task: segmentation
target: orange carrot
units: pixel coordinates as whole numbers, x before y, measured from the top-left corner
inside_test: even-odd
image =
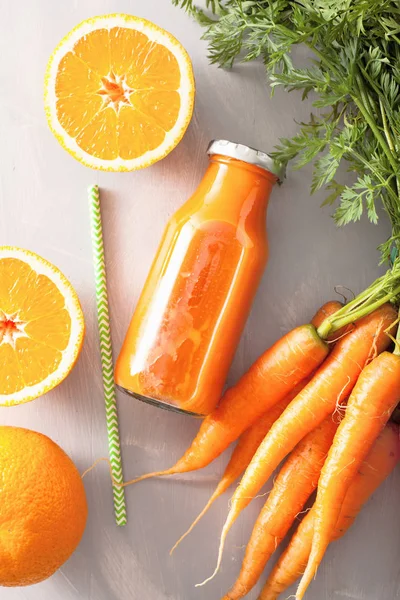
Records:
[[[310,382],[297,396],[274,424],[256,452],[232,498],[230,510],[221,535],[216,569],[211,577],[204,581],[202,585],[211,579],[219,569],[226,537],[231,527],[241,512],[257,494],[279,464],[303,437],[321,423],[328,415],[333,413],[338,403],[350,393],[358,378],[363,367],[375,356],[387,348],[392,341],[385,331],[396,321],[397,316],[393,307],[386,303],[372,313],[360,319],[356,324],[353,330],[339,340],[331,353]]]
[[[351,483],[343,502],[338,520],[331,537],[331,541],[336,540],[343,536],[354,522],[363,505],[393,470],[400,459],[400,427],[394,423],[388,423],[376,441]],[[306,567],[311,550],[314,525],[315,508],[313,507],[300,524],[287,547],[272,571],[260,595],[258,600],[275,600],[302,575]]]
[[[193,529],[205,514],[217,498],[219,498],[230,486],[234,481],[242,475],[250,462],[255,452],[274,422],[276,421],[288,405],[306,385],[311,380],[311,375],[303,380],[281,401],[264,414],[261,418],[242,434],[221,479],[206,505],[188,529],[179,539],[170,551],[170,555],[181,542]],[[323,323],[325,319],[339,310],[344,305],[337,301],[329,301],[322,306],[313,317],[311,324],[317,328]]]
[[[384,352],[364,368],[350,396],[345,416],[338,430],[321,473],[315,505],[314,528],[312,547],[307,566],[298,588],[296,599],[301,600],[314,576],[330,541],[339,516],[341,507],[347,491],[354,476],[400,400],[400,355]]]
[[[272,490],[259,515],[247,546],[239,577],[229,592],[224,596],[223,600],[238,600],[246,595],[254,586],[262,573],[267,562],[289,530],[298,514],[303,508],[311,493],[316,489],[320,472],[338,426],[339,419],[335,420],[330,415],[321,425],[307,435],[295,448],[280,471],[276,479]]]
[[[125,483],[124,485],[129,485],[154,476],[169,475],[191,471],[205,467],[216,458],[249,427],[254,423],[267,411],[279,402],[320,365],[329,352],[329,347],[318,335],[314,326],[310,324],[296,328],[285,335],[263,354],[257,360],[232,388],[227,390],[217,408],[203,420],[197,435],[189,448],[176,464],[167,470],[150,473]]]

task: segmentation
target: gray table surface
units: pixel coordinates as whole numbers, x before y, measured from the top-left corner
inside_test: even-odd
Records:
[[[85,0],[21,2],[2,0],[0,27],[1,136],[0,157],[0,243],[20,246],[36,251],[60,267],[77,288],[84,310],[88,330],[81,359],[67,381],[43,398],[23,407],[0,409],[0,423],[24,426],[46,433],[62,446],[82,471],[96,459],[107,454],[107,447],[95,312],[94,287],[86,187],[96,181],[103,189],[103,209],[114,348],[117,353],[166,221],[197,185],[206,165],[205,151],[208,140],[219,136],[269,150],[280,136],[294,133],[296,121],[307,118],[311,107],[296,95],[280,93],[270,100],[262,65],[247,65],[228,72],[209,66],[198,26],[167,0]],[[195,116],[181,145],[164,160],[145,171],[127,174],[94,173],[71,158],[58,144],[47,127],[43,109],[43,75],[47,59],[58,42],[75,24],[92,15],[120,11],[148,18],[178,36],[192,57],[197,84]],[[193,587],[213,570],[217,547],[217,537],[225,518],[230,493],[223,496],[171,559],[168,550],[204,504],[222,472],[228,457],[227,453],[201,472],[173,479],[149,481],[127,489],[129,525],[121,530],[114,523],[109,475],[104,463],[85,479],[90,510],[88,526],[79,549],[57,574],[41,585],[18,589],[0,589],[0,600],[218,600],[237,575],[246,542],[263,500],[254,500],[231,531],[220,574],[205,589]],[[386,235],[384,218],[378,228],[364,222],[338,231],[327,209],[318,208],[324,195],[309,196],[310,169],[290,173],[284,185],[274,191],[268,215],[271,257],[228,379],[232,384],[265,348],[288,329],[307,320],[322,302],[335,296],[333,287],[338,283],[359,291],[378,274],[376,246]],[[398,518],[400,468],[372,498],[348,536],[331,547],[307,598],[311,600],[392,600],[399,597],[400,522]],[[198,421],[141,404],[121,394],[119,404],[125,477],[172,465],[188,445],[198,428]]]

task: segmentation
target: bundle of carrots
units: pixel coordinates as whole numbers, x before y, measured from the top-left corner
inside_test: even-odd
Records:
[[[322,307],[311,323],[292,330],[268,349],[224,396],[216,410],[203,421],[197,435],[183,457],[169,469],[144,475],[123,485],[127,485],[155,476],[183,473],[205,467],[235,441],[239,440],[221,480],[204,509],[174,547],[191,531],[215,500],[243,473],[242,480],[232,496],[229,512],[221,535],[217,566],[209,581],[219,570],[227,534],[241,512],[259,492],[274,471],[287,456],[253,529],[238,578],[223,600],[236,600],[244,597],[258,581],[267,562],[306,504],[313,491],[317,490],[315,502],[270,576],[260,596],[260,600],[273,600],[303,573],[296,597],[300,600],[314,576],[329,543],[344,534],[367,499],[392,470],[400,457],[400,429],[395,423],[387,423],[400,400],[400,337],[396,305],[400,292],[400,264],[398,260],[392,269],[345,306],[331,301]]]

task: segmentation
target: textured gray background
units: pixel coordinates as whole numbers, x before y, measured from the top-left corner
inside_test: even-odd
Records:
[[[307,119],[311,106],[292,94],[280,93],[271,101],[261,65],[249,65],[227,72],[209,66],[198,26],[167,0],[81,0],[58,2],[52,0],[22,1],[2,0],[0,27],[1,142],[0,173],[0,243],[22,246],[37,252],[59,266],[75,285],[83,305],[87,324],[87,336],[80,361],[66,382],[53,392],[24,407],[0,409],[0,423],[26,426],[47,433],[68,452],[82,471],[107,451],[106,435],[100,375],[86,187],[96,181],[103,189],[103,207],[114,346],[117,353],[166,220],[196,186],[206,166],[205,148],[210,137],[224,137],[268,150],[283,135],[290,135],[297,129],[293,120]],[[92,15],[118,11],[131,13],[151,19],[177,36],[192,57],[197,84],[196,114],[183,141],[169,157],[145,171],[128,174],[94,173],[79,164],[60,147],[47,127],[43,110],[42,89],[45,64],[56,43],[77,23]],[[231,532],[220,574],[207,588],[194,588],[214,567],[218,535],[226,515],[229,493],[222,498],[171,559],[168,550],[204,504],[222,472],[228,458],[226,454],[202,472],[168,480],[148,481],[127,490],[129,525],[121,530],[114,525],[109,476],[104,463],[85,479],[90,511],[88,526],[79,549],[61,571],[45,583],[26,589],[0,589],[0,600],[218,600],[234,580],[251,527],[263,500],[254,500]],[[310,170],[291,173],[282,188],[274,190],[268,217],[271,257],[228,380],[233,383],[269,344],[294,325],[306,321],[322,302],[334,296],[333,287],[340,283],[359,291],[378,274],[376,245],[385,237],[385,222],[374,228],[366,222],[338,231],[326,210],[318,208],[323,195],[309,196]],[[368,504],[349,535],[331,548],[307,597],[311,600],[390,600],[400,597],[399,580],[400,525],[398,517],[400,474],[398,470]],[[129,477],[170,465],[183,453],[199,426],[195,420],[156,409],[119,396],[125,476]]]

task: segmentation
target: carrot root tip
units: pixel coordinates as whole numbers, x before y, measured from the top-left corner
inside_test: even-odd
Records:
[[[214,578],[220,569],[222,558],[226,537],[228,532],[230,528],[230,523],[227,521],[224,526],[221,536],[219,548],[216,568],[210,577],[200,583],[195,585],[195,587],[201,587],[203,586]]]

